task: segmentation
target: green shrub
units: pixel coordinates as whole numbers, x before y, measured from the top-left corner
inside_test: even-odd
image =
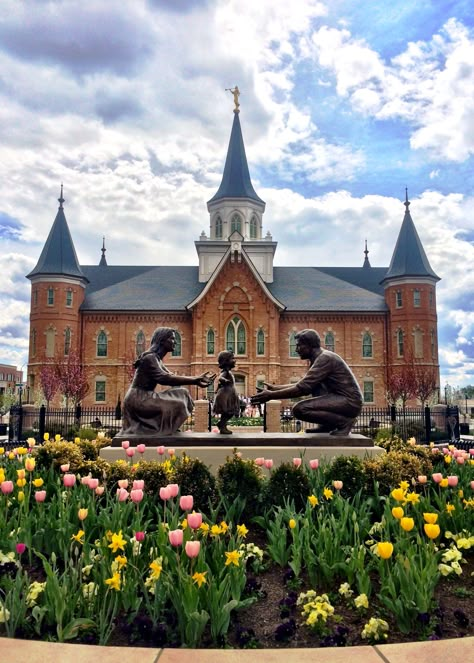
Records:
[[[81,451],[79,447],[73,443],[62,441],[49,441],[35,448],[35,454],[38,467],[46,469],[53,466],[57,469],[60,465],[70,463],[70,472],[76,472],[82,464],[84,459]]]
[[[227,502],[229,504],[240,498],[245,499],[245,504],[243,516],[248,519],[260,513],[262,505],[262,491],[264,483],[264,477],[260,467],[257,466],[253,460],[239,458],[234,451],[233,457],[227,457],[226,461],[218,470],[218,487],[220,492]]]
[[[96,439],[97,437],[97,432],[95,429],[83,428],[82,428],[78,431],[76,436],[80,438],[82,440],[87,440],[91,441]]]
[[[184,454],[173,463],[172,470],[173,481],[179,485],[181,495],[192,495],[194,499],[194,508],[197,510],[208,510],[210,504],[214,505],[217,499],[216,480],[207,466],[202,461],[197,458],[190,458]]]
[[[264,491],[264,498],[266,504],[270,509],[272,505],[279,506],[284,506],[285,502],[292,500],[297,510],[299,510],[305,507],[310,490],[309,481],[301,466],[298,468],[291,463],[282,463],[279,467],[272,472]]]
[[[82,439],[78,442],[74,444],[80,449],[85,461],[92,461],[97,459],[99,454],[99,450],[96,444],[92,441],[86,439]]]
[[[418,475],[426,474],[426,467],[423,460],[415,454],[404,451],[389,451],[389,452],[376,458],[369,459],[364,461],[364,466],[367,478],[366,486],[368,491],[373,490],[373,482],[376,481],[379,483],[380,494],[387,494],[402,481],[407,481],[411,484],[412,479],[416,479]]]
[[[110,466],[108,462],[101,458],[96,458],[94,459],[88,459],[83,462],[79,469],[81,476],[86,476],[90,474],[93,478],[98,478],[102,482],[109,477],[110,471]]]
[[[324,475],[326,484],[332,484],[332,480],[341,480],[344,486],[340,492],[346,498],[354,495],[365,486],[366,480],[366,475],[363,461],[356,456],[340,456],[335,458],[333,462],[325,469]]]
[[[123,459],[108,464],[107,473],[107,487],[111,492],[115,491],[118,487],[118,481],[121,480],[126,479],[130,480],[132,476],[132,470],[130,464]]]
[[[158,498],[160,488],[165,486],[172,482],[172,475],[169,468],[170,462],[162,463],[158,461],[141,461],[134,467],[136,469],[130,468],[130,478],[133,479],[144,480],[144,489],[147,494],[154,495]]]

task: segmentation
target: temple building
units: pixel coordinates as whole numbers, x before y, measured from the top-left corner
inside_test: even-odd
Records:
[[[197,264],[189,266],[150,266],[108,265],[104,243],[99,265],[81,265],[66,221],[62,186],[57,215],[35,268],[26,276],[31,282],[31,301],[28,379],[30,402],[40,392],[40,366],[77,352],[89,377],[90,389],[82,404],[115,405],[129,387],[133,359],[148,347],[155,327],[172,326],[178,334],[174,353],[164,361],[174,373],[195,375],[207,370],[217,371],[217,354],[224,349],[232,349],[237,358],[236,386],[241,395],[251,395],[262,382],[289,383],[298,381],[307,368],[296,353],[295,332],[310,327],[319,331],[324,347],[341,355],[351,367],[360,385],[367,404],[386,406],[387,379],[394,367],[403,364],[408,356],[439,374],[436,301],[437,276],[430,265],[412,219],[406,195],[404,217],[389,267],[371,267],[366,244],[363,266],[333,266],[281,267],[273,265],[278,243],[262,229],[265,204],[253,188],[243,141],[237,105],[220,187],[207,204],[210,230],[196,241]],[[204,391],[191,387],[193,397],[205,397]]]

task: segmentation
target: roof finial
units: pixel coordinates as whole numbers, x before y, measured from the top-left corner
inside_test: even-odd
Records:
[[[60,204],[60,209],[63,209],[63,204],[65,201],[65,199],[63,197],[63,183],[61,183],[60,198],[59,196],[58,201]]]
[[[367,238],[365,241],[365,248],[364,252],[365,256],[363,267],[371,267],[368,257],[369,252],[367,246]]]
[[[225,91],[229,91],[233,94],[234,98],[234,105],[235,103],[234,113],[239,113],[240,111],[239,110],[240,104],[238,100],[240,95],[240,91],[237,85],[235,85],[234,89],[229,88],[225,89]]]
[[[102,255],[100,261],[99,266],[107,266],[107,263],[105,255],[106,250],[105,245],[105,236],[103,236],[103,241],[102,250],[101,248]]]
[[[406,186],[406,197],[404,205],[405,205],[407,213],[409,210],[410,201],[408,199],[408,190]]]

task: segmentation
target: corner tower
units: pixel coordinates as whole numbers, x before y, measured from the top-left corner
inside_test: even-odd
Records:
[[[277,244],[268,232],[264,238],[262,221],[266,203],[256,193],[251,180],[244,145],[239,117],[240,112],[237,97],[239,93],[237,86],[233,91],[235,104],[233,124],[221,183],[215,195],[208,201],[207,206],[210,217],[210,226],[209,237],[203,232],[195,244],[199,259],[199,282],[207,282],[229,247],[234,233],[238,233],[241,238],[241,245],[265,282],[273,282],[273,259]]]

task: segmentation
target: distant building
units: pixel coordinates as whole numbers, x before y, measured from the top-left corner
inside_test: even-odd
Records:
[[[394,366],[402,364],[409,353],[421,364],[439,372],[436,302],[436,284],[439,278],[431,268],[413,222],[406,197],[404,218],[389,268],[371,267],[366,244],[363,266],[274,267],[277,242],[263,230],[264,201],[257,195],[250,177],[239,117],[236,108],[221,185],[208,203],[209,229],[195,243],[199,264],[191,266],[107,265],[105,243],[99,265],[80,265],[65,216],[62,187],[58,213],[36,266],[27,276],[32,283],[28,375],[30,395],[39,389],[39,373],[43,362],[78,351],[90,376],[91,388],[83,403],[114,405],[124,394],[130,382],[132,361],[149,346],[153,331],[158,325],[176,328],[178,342],[173,356],[166,356],[166,364],[177,374],[198,374],[206,370],[216,370],[218,351],[231,348],[237,357],[236,385],[241,395],[251,395],[262,382],[295,383],[307,368],[295,351],[295,331],[314,327],[321,335],[323,346],[343,356],[355,373],[367,403],[385,406],[387,377]],[[311,242],[313,238],[301,236],[301,242]],[[204,395],[192,388],[193,396]]]
[[[22,371],[17,369],[16,366],[5,364],[0,364],[0,395],[7,394],[17,394],[19,389],[18,385],[22,383],[23,379]]]

